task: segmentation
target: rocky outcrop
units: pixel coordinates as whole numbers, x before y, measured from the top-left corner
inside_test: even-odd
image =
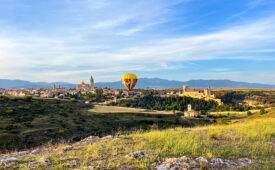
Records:
[[[135,159],[141,158],[148,157],[148,153],[147,155],[146,153],[139,151],[131,153],[130,153],[126,156],[128,156]]]
[[[203,157],[199,157],[195,159],[193,159],[187,156],[184,156],[180,158],[168,158],[164,161],[160,163],[154,164],[153,163],[153,168],[154,168],[158,170],[187,169],[199,169],[203,168],[218,169],[233,169],[238,168],[245,167],[249,165],[254,162],[251,159],[247,158],[240,158],[236,160],[235,161],[226,159],[218,158],[214,158],[208,159]]]

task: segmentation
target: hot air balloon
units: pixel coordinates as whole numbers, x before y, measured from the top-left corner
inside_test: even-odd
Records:
[[[124,74],[121,79],[122,79],[122,82],[126,89],[131,90],[134,88],[138,80],[138,78],[135,74],[129,73],[125,74]]]

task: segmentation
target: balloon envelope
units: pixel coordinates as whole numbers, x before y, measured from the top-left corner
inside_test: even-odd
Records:
[[[138,78],[135,74],[129,73],[125,74],[124,74],[121,79],[122,79],[122,82],[126,89],[131,90],[134,88],[138,80]]]

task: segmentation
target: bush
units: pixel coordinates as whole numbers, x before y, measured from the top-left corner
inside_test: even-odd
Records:
[[[14,113],[14,110],[10,109],[9,109],[5,111],[6,114],[10,114]]]
[[[17,107],[20,109],[25,110],[29,110],[31,108],[28,106],[23,106],[21,105]]]
[[[15,97],[15,100],[24,100],[26,98],[22,97]]]
[[[251,111],[247,111],[247,116],[251,116],[252,114],[252,112]]]
[[[26,98],[24,99],[31,100],[33,97],[29,95],[28,95],[24,97]]]
[[[229,121],[228,119],[222,118],[218,118],[217,120],[217,124],[220,125],[227,125]]]
[[[73,102],[77,102],[77,101],[75,98],[71,98],[70,101]]]
[[[29,110],[31,108],[29,106],[25,106],[23,109],[25,110]]]
[[[208,138],[212,140],[218,140],[220,138],[220,134],[216,132],[210,132],[212,133],[208,133]]]
[[[58,134],[61,135],[65,134],[64,133],[64,131],[65,130],[62,129],[58,130]]]
[[[260,111],[261,116],[262,115],[266,113],[267,113],[263,107]]]

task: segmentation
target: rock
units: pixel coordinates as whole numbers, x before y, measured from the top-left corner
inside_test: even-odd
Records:
[[[202,157],[197,157],[199,158],[194,159],[200,163],[204,164],[208,164],[208,160],[206,158]]]
[[[250,159],[248,158],[240,158],[236,161],[238,161],[238,165],[241,166],[247,166],[252,163],[254,162]]]
[[[92,136],[88,137],[76,143],[75,145],[91,145],[95,143],[96,142],[100,141],[100,138],[97,136]]]
[[[19,166],[28,166],[38,163],[35,161],[31,161],[33,162],[22,163],[24,164],[19,164]]]
[[[234,162],[230,160],[224,159],[223,161],[224,163],[223,164],[228,167],[232,168],[237,167],[237,164]]]
[[[136,158],[134,159],[147,157],[149,156],[145,153],[140,151],[139,151],[131,153],[130,152],[127,156],[131,157],[132,158]]]
[[[79,150],[79,148],[75,148],[71,146],[66,146],[68,147],[64,147],[62,148],[63,152],[65,152],[73,150]]]
[[[172,170],[181,169],[185,170],[186,168],[186,170],[191,167],[197,169],[195,168],[199,167],[199,165],[196,161],[186,156],[184,156],[180,158],[169,158],[167,159],[163,162],[157,166],[154,167],[158,170]]]
[[[216,166],[223,165],[224,163],[223,159],[219,158],[213,158],[212,157],[211,162],[210,164]]]
[[[31,151],[31,154],[35,155],[39,155],[43,153],[41,150],[36,150],[38,149]]]
[[[31,154],[30,153],[29,151],[20,151],[22,152],[17,152],[16,155],[18,157],[25,157],[27,154],[27,156]]]
[[[114,137],[110,135],[106,136],[102,138],[104,141],[109,141],[113,139]]]
[[[247,166],[253,162],[251,159],[247,158],[239,158],[237,161],[237,163],[231,160],[218,158],[212,158],[209,162],[206,158],[202,157],[199,157],[194,160],[191,158],[187,156],[183,156],[180,158],[167,158],[164,162],[160,163],[160,162],[152,164],[152,167],[156,168],[158,170],[164,170],[183,169],[191,169],[193,170],[205,167],[207,167],[211,169],[216,168],[221,169],[219,168],[231,169],[235,169],[241,167]]]
[[[39,161],[39,162],[51,164],[51,163],[50,159],[45,157],[46,158],[41,158]]]
[[[1,160],[1,165],[4,166],[9,164],[17,160],[17,158],[15,157],[9,157],[11,158],[6,158]]]
[[[182,156],[181,159],[182,159],[184,164],[192,167],[196,167],[200,165],[199,164],[198,162],[194,160],[189,157],[185,156]]]
[[[65,152],[75,149],[71,146],[66,146],[68,147],[64,147],[61,149]]]
[[[75,160],[71,160],[71,162],[66,165],[69,166],[76,166],[77,165],[77,161]]]

